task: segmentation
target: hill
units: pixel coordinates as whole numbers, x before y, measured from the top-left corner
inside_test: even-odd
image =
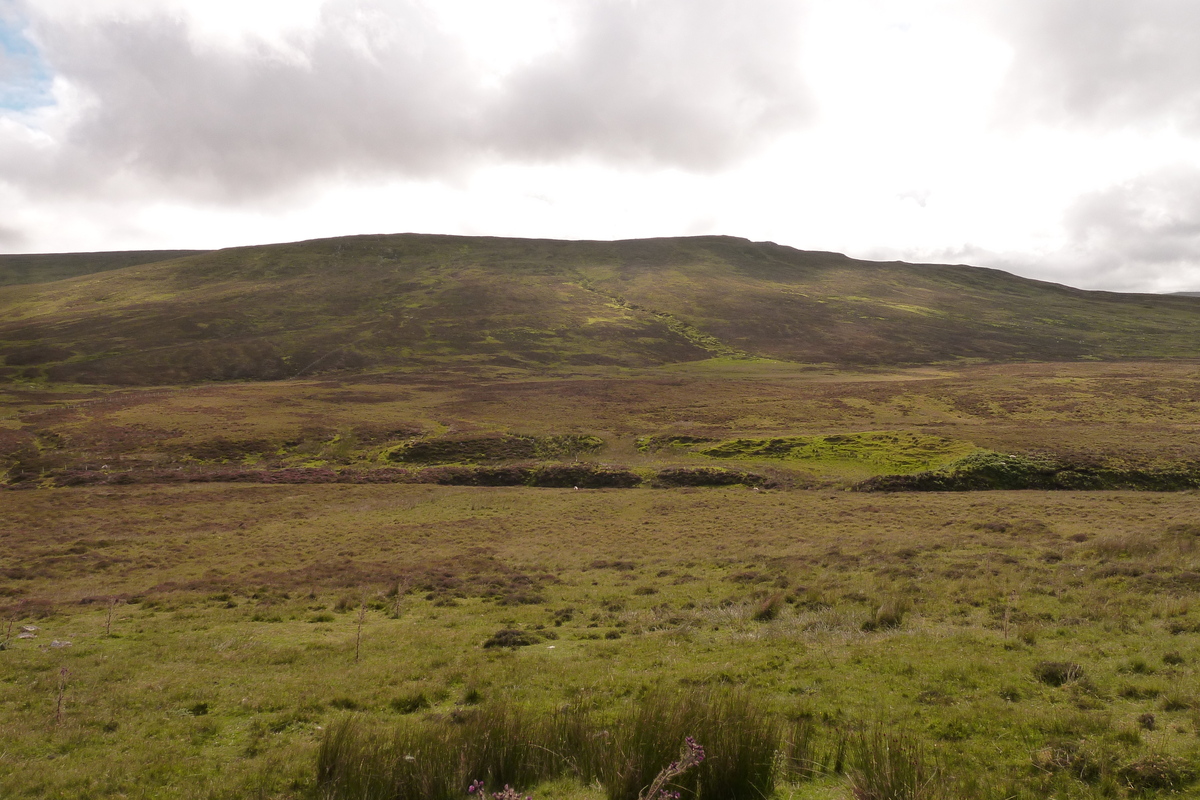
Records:
[[[1192,357],[1200,337],[1200,298],[1086,292],[978,267],[870,262],[724,236],[596,242],[400,234],[341,238],[205,252],[86,274],[50,283],[0,287],[0,377],[132,385],[234,379],[280,379],[336,370],[485,366],[523,367],[650,366],[720,357],[757,358],[848,366],[939,363],[966,359],[997,361]]]
[[[161,261],[207,252],[202,250],[155,250],[151,251],[133,251],[78,253],[34,254],[0,254],[0,286],[51,282],[94,273]]]

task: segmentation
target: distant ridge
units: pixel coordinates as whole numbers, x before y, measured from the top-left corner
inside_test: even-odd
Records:
[[[207,252],[203,250],[152,250],[148,251],[123,251],[84,253],[40,254],[0,254],[0,286],[51,282],[83,275],[172,259]]]
[[[1171,293],[1172,295],[1179,296],[1196,297],[1200,297],[1200,291],[1180,291]]]
[[[974,266],[870,262],[722,235],[617,241],[573,241],[397,234],[347,237],[201,252],[168,260],[153,260],[187,251],[71,256],[84,278],[0,288],[0,379],[135,385],[292,378],[334,371],[497,368],[535,370],[654,366],[716,358],[752,358],[844,366],[1095,359],[1195,358],[1200,337],[1200,299],[1184,296],[1090,292]],[[121,257],[143,263],[119,268]]]

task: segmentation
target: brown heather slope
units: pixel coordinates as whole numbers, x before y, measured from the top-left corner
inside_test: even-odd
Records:
[[[1200,337],[1200,298],[1086,292],[976,267],[869,262],[728,237],[711,237],[589,242],[400,234],[352,237],[222,250],[34,285],[0,287],[0,379],[139,385],[234,379],[281,379],[332,371],[490,365],[512,367],[650,366],[720,357],[754,357],[845,366],[936,363],[967,359],[994,361],[1172,358],[1194,356]]]

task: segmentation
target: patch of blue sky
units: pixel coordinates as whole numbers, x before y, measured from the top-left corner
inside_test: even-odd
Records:
[[[0,112],[7,111],[21,112],[53,104],[52,85],[53,73],[36,46],[14,20],[0,13]]]

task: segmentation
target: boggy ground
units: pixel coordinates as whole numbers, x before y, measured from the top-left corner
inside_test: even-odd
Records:
[[[137,470],[228,467],[315,467],[369,469],[396,464],[388,456],[406,442],[439,437],[501,436],[596,436],[603,444],[573,455],[586,461],[648,469],[686,465],[781,469],[801,485],[843,485],[877,475],[939,465],[933,455],[961,455],[979,447],[1006,453],[1037,453],[1077,462],[1123,467],[1177,467],[1200,463],[1200,365],[1195,361],[984,365],[843,370],[770,362],[714,359],[653,370],[596,369],[539,372],[466,368],[427,372],[389,372],[311,380],[196,385],[182,388],[123,389],[31,383],[11,386],[0,397],[0,472],[9,482],[51,480],[63,470]],[[841,435],[890,432],[921,446],[888,454],[876,447],[809,448],[806,458],[710,458],[678,448],[646,448],[648,439],[684,437],[722,441],[739,438]]]
[[[837,491],[754,491],[748,488],[604,490],[323,485],[303,486],[188,485],[3,491],[0,587],[13,633],[0,657],[0,793],[7,797],[307,797],[314,792],[316,748],[326,728],[349,713],[378,724],[455,715],[480,703],[511,702],[546,710],[583,698],[600,715],[618,713],[652,688],[741,687],[781,715],[811,715],[823,743],[863,722],[903,729],[933,749],[944,769],[943,783],[963,798],[1119,797],[1194,785],[1199,750],[1200,542],[1196,493],[1038,492],[867,495]],[[778,790],[786,798],[847,797],[843,775],[831,774]],[[537,797],[602,797],[598,789],[567,783],[522,788]]]

